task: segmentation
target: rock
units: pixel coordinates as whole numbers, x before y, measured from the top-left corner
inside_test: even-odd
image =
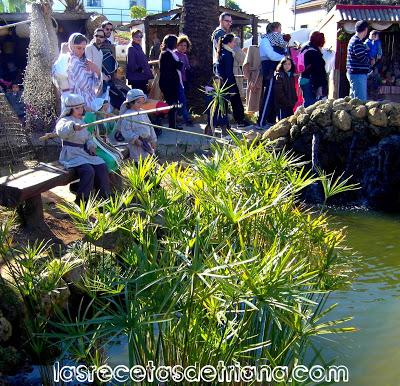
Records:
[[[349,102],[351,99],[351,98],[347,100],[344,98],[340,98],[336,99],[333,99],[333,108],[336,105],[338,105]]]
[[[374,107],[369,109],[368,114],[368,119],[371,124],[377,126],[382,127],[386,127],[388,123],[388,119],[386,113],[376,107]]]
[[[338,131],[338,130],[336,127],[332,126],[326,126],[322,132],[322,137],[323,139],[328,141],[335,142],[337,137]]]
[[[321,127],[325,127],[331,125],[332,121],[331,116],[331,108],[319,107],[312,112],[311,117],[310,117],[312,121],[316,123]]]
[[[319,101],[318,101],[312,105],[305,108],[305,113],[310,114],[318,108],[325,105],[326,103],[326,101],[321,101],[323,100]]]
[[[265,140],[265,139],[274,140],[280,137],[286,136],[289,135],[291,126],[287,117],[273,126],[264,133],[262,139]]]
[[[333,106],[333,102],[336,100],[334,99],[329,99],[325,101],[324,104],[326,107],[330,107],[331,109]]]
[[[360,99],[356,98],[351,98],[349,102],[350,105],[355,107],[357,106],[364,105],[362,101]]]
[[[396,105],[389,114],[388,124],[391,126],[400,127],[400,104],[396,104]]]
[[[377,137],[381,139],[392,134],[394,134],[395,131],[394,128],[386,126],[382,127],[383,126],[378,126],[374,125],[370,124],[372,125],[369,125],[369,132],[375,137]]]
[[[19,349],[18,350],[12,346],[2,347],[0,344],[0,385],[4,386],[9,384],[8,382],[4,383],[2,379],[4,374],[14,374],[21,370],[21,368],[27,361],[26,354],[23,350]],[[11,382],[13,384],[27,384],[20,378],[18,383]],[[30,379],[29,383],[32,384]]]
[[[356,106],[352,111],[351,109],[351,116],[355,119],[361,120],[365,118],[367,115],[368,110],[367,110],[366,106],[362,105],[358,105],[360,106]]]
[[[335,138],[336,145],[337,143],[340,149],[345,147],[344,143],[343,145],[342,143],[348,140],[353,137],[353,132],[349,130],[348,131],[338,130],[336,140]],[[348,155],[347,151],[345,156],[343,156],[343,161]],[[343,155],[343,153],[341,154]]]
[[[249,142],[253,142],[254,140],[258,140],[262,137],[260,131],[250,130],[243,135],[245,139]]]
[[[308,114],[299,114],[297,118],[297,124],[301,127],[305,125],[309,122],[310,119],[310,115]]]
[[[10,322],[5,318],[1,312],[0,313],[0,342],[5,342],[9,340],[11,338],[12,334],[12,326]]]
[[[21,298],[16,292],[12,286],[6,282],[0,283],[0,314],[2,313],[3,316],[15,326],[18,324],[20,324],[24,317],[24,313],[25,309]]]
[[[353,108],[353,106],[351,105],[343,99],[339,99],[335,101],[334,100],[332,105],[333,111],[340,111],[338,110],[351,111]]]
[[[388,114],[394,110],[398,110],[398,109],[400,105],[396,103],[392,102],[382,103],[381,109],[387,114]]]
[[[369,109],[380,107],[380,102],[374,101],[369,101],[364,105]]]
[[[280,137],[274,141],[274,147],[277,149],[283,149],[287,143],[288,142],[288,138],[286,137]]]
[[[85,278],[86,274],[86,268],[84,265],[80,265],[73,268],[63,276],[63,278],[68,284],[72,284],[79,287],[79,286],[83,285],[83,279]]]
[[[341,111],[334,111],[332,115],[332,122],[334,126],[343,131],[346,131],[351,130],[351,124],[352,122],[350,114],[343,110],[339,110]]]
[[[69,297],[70,297],[70,291],[68,286],[66,282],[62,279],[60,279],[57,290],[53,291],[47,293],[42,296],[42,304],[44,312],[46,316],[50,316],[55,306],[64,309],[66,309]]]
[[[297,124],[297,116],[295,115],[293,115],[288,118],[289,122],[291,125],[296,124]]]
[[[366,132],[368,129],[368,122],[367,122],[364,120],[360,120],[356,121],[356,120],[352,122],[352,129],[357,132],[360,133]]]
[[[400,152],[400,135],[394,135],[385,138],[380,141],[377,146],[370,147],[363,153],[363,157],[359,163],[361,169],[360,173],[362,176],[362,187],[363,197],[367,205],[377,209],[393,211],[398,211],[400,207],[400,197],[399,193],[400,187],[400,159],[398,155]]]
[[[294,115],[297,117],[297,116],[301,114],[305,114],[305,110],[304,106],[299,106],[301,107],[298,107]]]
[[[320,129],[320,128],[315,122],[311,121],[309,123],[301,128],[301,135],[311,135],[319,131]]]
[[[290,136],[292,139],[296,139],[297,137],[301,135],[301,129],[299,125],[293,125],[290,130]]]

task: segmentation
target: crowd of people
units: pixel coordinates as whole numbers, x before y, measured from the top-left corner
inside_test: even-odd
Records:
[[[111,40],[113,24],[107,21],[94,31],[91,43],[83,34],[75,33],[69,37],[68,44],[64,44],[59,57],[53,66],[53,80],[61,95],[62,112],[56,126],[56,134],[62,139],[62,148],[59,160],[66,168],[74,169],[80,179],[75,189],[77,202],[88,200],[93,189],[97,190],[100,197],[107,198],[110,194],[110,173],[115,167],[115,162],[110,162],[110,157],[115,160],[118,152],[113,153],[106,142],[102,142],[101,134],[109,140],[113,135],[115,140],[127,142],[131,159],[136,162],[154,154],[156,147],[157,137],[147,114],[142,113],[142,106],[146,102],[148,91],[148,81],[154,77],[141,46],[142,33],[138,30],[132,31],[132,41],[128,48],[126,73],[121,73],[116,58],[115,46]],[[99,124],[93,128],[84,124],[109,116],[112,110],[117,110],[122,114],[138,113],[133,119],[125,117],[112,125]],[[129,86],[124,82],[125,77]]]
[[[123,118],[113,127],[105,129],[105,134],[111,134],[128,143],[130,157],[136,162],[155,153],[157,136],[149,118],[141,109],[149,94],[149,83],[157,75],[159,87],[167,104],[171,106],[181,104],[180,113],[186,125],[192,125],[186,96],[190,83],[191,68],[188,55],[192,44],[187,36],[166,35],[161,42],[156,37],[148,59],[142,48],[143,32],[137,29],[131,31],[131,41],[127,51],[126,72],[119,68],[116,58],[115,46],[112,41],[113,24],[106,20],[94,33],[91,42],[81,33],[73,33],[62,47],[60,55],[53,67],[53,79],[61,97],[62,112],[56,126],[56,131],[62,142],[60,161],[65,167],[75,169],[80,180],[77,192],[77,200],[87,200],[94,186],[105,198],[111,193],[108,175],[110,168],[106,161],[96,153],[94,137],[85,125],[85,112],[94,113],[96,118],[107,116],[112,110],[130,114],[137,113],[136,119]],[[282,25],[277,22],[270,23],[258,46],[251,46],[245,51],[240,48],[240,39],[231,32],[232,16],[228,13],[222,13],[219,18],[219,25],[212,34],[214,79],[227,90],[226,98],[230,104],[234,119],[239,127],[251,124],[245,119],[243,77],[247,79],[246,103],[248,112],[258,112],[258,125],[262,128],[269,127],[279,120],[292,115],[299,102],[300,89],[306,107],[327,96],[328,90],[328,79],[322,52],[325,41],[324,33],[313,31],[308,42],[301,47],[295,57],[287,46],[291,36],[282,34]],[[365,77],[382,54],[375,31],[365,45],[363,41],[368,32],[368,23],[363,21],[356,24],[356,33],[349,43],[347,61],[348,77],[351,89],[350,94],[363,100],[367,98]],[[8,98],[22,120],[23,110],[21,93],[17,84],[12,85]],[[168,110],[168,124],[170,128],[181,129],[177,122],[177,111],[175,107]],[[156,75],[149,63],[149,59],[158,59],[159,71]],[[226,116],[221,125],[229,128],[229,121]]]

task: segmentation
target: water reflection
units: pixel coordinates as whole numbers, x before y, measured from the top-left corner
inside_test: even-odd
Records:
[[[324,357],[329,360],[335,358],[337,363],[348,366],[350,373],[350,385],[355,386],[398,385],[400,373],[399,367],[400,357],[400,252],[400,218],[391,216],[362,211],[358,212],[334,212],[330,223],[347,227],[347,245],[353,249],[358,259],[355,270],[357,275],[350,289],[333,294],[328,303],[339,303],[339,307],[330,314],[330,319],[337,319],[350,315],[354,316],[353,322],[348,323],[360,329],[357,333],[336,335],[333,342],[318,340],[317,347],[323,349]]]

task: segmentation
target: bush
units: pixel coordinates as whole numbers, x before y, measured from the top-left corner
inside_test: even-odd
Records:
[[[72,204],[62,207],[85,235],[85,252],[74,251],[82,259],[90,260],[91,272],[84,280],[83,289],[90,301],[73,308],[74,315],[59,311],[59,322],[52,323],[47,336],[58,341],[65,354],[90,364],[104,363],[106,359],[100,355],[105,344],[117,337],[127,337],[129,366],[151,362],[161,365],[211,365],[217,367],[220,360],[229,366],[236,361],[250,365],[261,364],[293,366],[297,362],[305,363],[305,354],[314,336],[353,329],[337,326],[341,321],[327,321],[325,302],[330,292],[343,286],[349,279],[351,259],[343,252],[343,231],[330,229],[326,217],[302,206],[298,198],[300,191],[314,182],[299,160],[288,154],[274,152],[267,144],[249,145],[237,141],[235,147],[215,148],[212,158],[197,158],[185,168],[174,163],[158,166],[154,159],[126,166],[123,171],[126,186],[123,192],[100,204],[94,200],[81,207]],[[110,237],[115,240],[113,251],[102,255],[98,252]]]

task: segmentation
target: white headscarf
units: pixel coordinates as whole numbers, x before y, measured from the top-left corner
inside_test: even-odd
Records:
[[[74,33],[72,34],[71,34],[68,40],[68,46],[71,53],[72,51],[72,49],[75,44],[76,44],[75,41],[76,41],[78,37],[83,37],[87,44],[88,41],[86,37],[80,33]]]

